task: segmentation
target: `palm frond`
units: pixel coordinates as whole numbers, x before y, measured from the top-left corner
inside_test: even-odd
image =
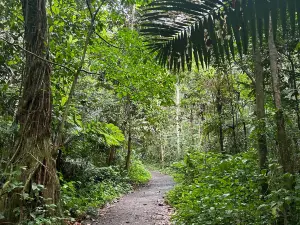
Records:
[[[195,61],[197,66],[206,67],[210,62],[211,54],[213,54],[216,62],[219,63],[225,59],[230,60],[231,57],[235,58],[235,48],[241,56],[248,53],[249,43],[249,39],[252,38],[252,46],[255,50],[258,39],[261,46],[268,37],[269,33],[270,15],[274,32],[278,27],[279,23],[282,28],[283,37],[298,35],[300,31],[296,32],[297,26],[300,28],[300,0],[190,0],[155,0],[146,8],[142,20],[142,26],[141,33],[147,36],[150,41],[149,47],[158,52],[157,58],[161,64],[177,71],[186,67],[192,69],[192,62]],[[276,38],[276,31],[273,36]]]

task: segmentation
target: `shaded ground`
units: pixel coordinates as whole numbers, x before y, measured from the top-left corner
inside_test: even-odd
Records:
[[[106,208],[100,210],[98,218],[92,221],[87,221],[83,224],[98,225],[125,225],[130,224],[153,225],[170,225],[169,219],[170,219],[171,208],[164,203],[164,194],[173,187],[174,184],[172,178],[169,176],[161,174],[158,172],[152,172],[152,180],[146,185],[140,188],[134,192],[121,198],[118,202]]]

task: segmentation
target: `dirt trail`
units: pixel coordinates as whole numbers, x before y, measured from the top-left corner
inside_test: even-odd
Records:
[[[164,200],[164,194],[173,187],[174,183],[170,176],[164,175],[158,172],[152,172],[152,180],[145,186],[140,188],[134,192],[123,197],[116,203],[107,208],[100,210],[99,216],[96,220],[92,221],[85,222],[84,224],[98,225],[126,225],[130,224],[153,225],[170,225],[170,222],[169,222],[171,210],[169,206],[165,205]]]

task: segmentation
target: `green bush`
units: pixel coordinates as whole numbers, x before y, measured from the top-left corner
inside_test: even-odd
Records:
[[[93,171],[87,168],[84,176],[80,178],[80,176],[77,181],[64,181],[61,177],[62,183],[61,189],[62,193],[62,203],[66,213],[68,213],[73,217],[77,217],[84,214],[93,214],[96,210],[98,208],[115,199],[121,195],[129,192],[132,188],[128,177],[124,176],[117,168],[113,167],[105,167],[99,168],[95,167]]]
[[[144,184],[148,182],[151,178],[151,174],[145,167],[142,163],[141,161],[137,160],[133,160],[130,167],[128,175],[131,181],[136,184]]]
[[[265,175],[260,174],[258,168],[256,155],[252,152],[243,153],[235,156],[225,156],[220,154],[195,152],[191,154],[186,155],[184,161],[174,164],[176,172],[174,176],[175,180],[178,184],[174,189],[169,192],[167,197],[169,202],[176,208],[176,212],[173,218],[177,225],[201,225],[216,224],[220,225],[237,224],[257,225],[266,224],[275,224],[282,213],[283,215],[283,206],[288,206],[292,199],[297,200],[297,193],[291,193],[281,188],[276,187],[276,184],[280,184],[286,175],[280,176],[274,168],[268,174],[267,179],[269,184],[270,192],[263,201],[261,194],[260,184]]]

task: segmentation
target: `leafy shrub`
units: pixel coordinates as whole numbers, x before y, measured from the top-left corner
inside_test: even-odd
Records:
[[[121,174],[121,172],[115,167],[105,167],[99,168],[95,167],[91,170],[92,166],[91,166],[85,170],[85,174],[81,177],[77,177],[77,181],[64,181],[61,177],[62,181],[62,202],[63,206],[70,215],[70,216],[75,217],[87,213],[87,212],[91,214],[98,208],[102,206],[123,194],[129,192],[132,188],[129,182],[129,178]]]
[[[231,224],[273,224],[278,218],[283,211],[283,206],[291,203],[291,199],[297,199],[297,193],[292,194],[286,190],[277,188],[275,184],[280,184],[286,175],[279,176],[275,169],[268,173],[268,182],[273,188],[263,201],[260,194],[261,193],[260,184],[264,176],[259,173],[256,156],[253,152],[248,152],[233,156],[225,156],[220,154],[195,152],[191,154],[186,155],[184,160],[174,165],[176,171],[174,179],[179,184],[168,193],[168,200],[176,209],[176,213],[173,218],[177,225],[182,225]]]
[[[120,183],[116,184],[110,181],[106,181],[98,183],[91,183],[87,184],[85,188],[77,189],[75,182],[71,182],[65,183],[62,187],[62,202],[65,208],[70,215],[70,216],[75,217],[84,214],[89,211],[90,212],[102,206],[123,194],[127,193],[131,188],[130,184],[124,183]]]
[[[128,175],[131,181],[137,184],[144,184],[148,182],[151,178],[151,174],[145,167],[142,163],[141,161],[137,160],[133,160],[130,167]]]
[[[91,182],[100,182],[105,180],[109,180],[119,182],[128,182],[128,177],[124,176],[121,170],[116,166],[102,167],[98,167],[92,164],[93,163],[88,163],[84,161],[77,161],[70,159],[68,159],[64,164],[62,171],[64,179],[67,181],[79,181],[83,184]]]

